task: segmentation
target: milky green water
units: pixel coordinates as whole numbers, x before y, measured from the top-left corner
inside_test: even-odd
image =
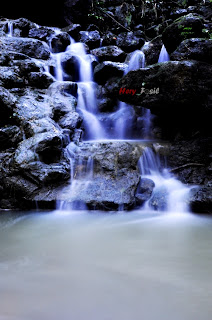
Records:
[[[0,218],[0,320],[126,320],[212,320],[212,219],[188,214],[153,214],[136,211],[131,213],[121,214],[96,213],[80,212],[64,213],[58,212],[22,214],[1,213]]]

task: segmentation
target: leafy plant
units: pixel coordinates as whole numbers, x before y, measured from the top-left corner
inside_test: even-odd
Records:
[[[130,12],[126,15],[126,19],[129,26],[130,25],[132,20],[132,16]]]

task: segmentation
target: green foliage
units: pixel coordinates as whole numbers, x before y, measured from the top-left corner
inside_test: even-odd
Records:
[[[93,5],[94,6],[104,6],[104,1],[98,0],[94,0],[92,1]]]
[[[195,36],[195,34],[192,29],[192,27],[184,27],[181,25],[177,28],[181,29],[182,29],[182,30],[181,34],[180,34],[183,39],[185,39],[190,38]]]
[[[105,5],[104,4],[104,1],[96,1],[96,5],[101,6]]]
[[[196,35],[192,32],[182,32],[181,35],[184,39],[191,38],[195,36]]]
[[[192,27],[184,27],[183,30],[185,32],[191,32],[192,31]]]
[[[98,15],[97,14],[93,12],[94,13],[89,13],[88,16],[89,17],[95,18],[97,20],[104,20],[104,18],[102,16]]]
[[[128,24],[129,25],[130,25],[132,20],[132,16],[130,12],[128,12],[128,14],[126,16],[126,20]]]

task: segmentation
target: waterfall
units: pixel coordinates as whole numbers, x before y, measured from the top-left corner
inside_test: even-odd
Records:
[[[146,209],[157,209],[165,211],[176,212],[188,212],[189,210],[188,205],[186,201],[189,195],[189,192],[191,188],[186,186],[174,177],[169,173],[168,169],[162,169],[162,164],[159,155],[155,154],[152,148],[146,147],[139,161],[138,165],[140,170],[141,178],[147,178],[152,180],[155,184],[152,196],[148,202],[144,207]]]
[[[133,111],[133,107],[126,103],[120,101],[118,104],[118,110],[115,117],[116,118],[114,126],[114,133],[116,138],[121,139],[131,138],[131,134],[133,121],[132,113]],[[135,50],[132,54],[129,61],[128,66],[124,73],[125,76],[129,71],[139,70],[137,69],[141,68],[145,68],[145,54],[140,50]]]
[[[93,74],[90,54],[86,53],[84,45],[76,42],[70,38],[70,44],[63,53],[52,53],[52,58],[55,62],[54,72],[54,76],[57,81],[65,81],[62,61],[67,56],[74,57],[77,62],[78,72],[77,84],[78,86],[78,92],[77,111],[82,114],[84,121],[85,133],[84,140],[96,140],[109,138],[122,139],[131,138],[134,118],[134,111],[133,107],[123,102],[119,102],[118,110],[107,117],[110,124],[113,128],[112,135],[107,134],[104,122],[99,120],[100,116],[98,111],[95,91],[97,86],[93,80]],[[168,211],[175,211],[184,212],[188,210],[186,202],[186,198],[190,189],[184,185],[170,174],[167,169],[160,170],[162,165],[159,157],[153,152],[152,148],[146,147],[139,161],[138,166],[140,170],[141,178],[148,178],[155,182],[155,186],[152,196],[144,208],[162,209]],[[86,209],[86,205],[80,199],[83,192],[89,193],[89,186],[93,178],[94,172],[94,159],[90,156],[86,158],[80,158],[75,149],[77,146],[70,142],[66,148],[67,155],[70,160],[70,178],[69,185],[62,190],[61,199],[57,204],[57,209],[63,210]],[[145,55],[141,50],[137,50],[131,54],[125,74],[130,71],[145,67]],[[139,136],[147,139],[151,138],[152,115],[149,109],[142,109],[142,114],[141,118],[143,126]],[[158,62],[163,62],[169,60],[169,56],[163,44]],[[164,199],[162,204],[155,205],[160,199],[160,192]],[[119,205],[119,210],[123,209],[123,205]]]
[[[170,61],[170,58],[168,53],[166,49],[164,43],[161,49],[158,61],[158,63],[167,62],[165,61]]]
[[[14,22],[10,21],[8,23],[8,31],[7,36],[9,37],[13,37],[13,23]]]
[[[80,195],[82,191],[85,192],[89,189],[89,185],[93,178],[94,165],[92,155],[87,158],[81,158],[75,159],[74,154],[76,146],[71,142],[65,150],[70,153],[70,166],[71,170],[70,175],[71,176],[69,185],[63,189],[62,196],[63,200],[57,201],[56,208],[58,210],[86,210],[87,208],[86,204],[80,199]]]
[[[61,62],[61,53],[58,53],[54,55],[55,57],[56,62],[55,71],[55,79],[58,81],[63,81],[63,72]]]
[[[85,48],[83,43],[76,43],[75,41],[71,41],[71,44],[67,48],[65,54],[69,54],[74,56],[78,62],[79,72],[78,91],[78,99],[77,110],[82,114],[84,121],[85,131],[85,135],[84,139],[88,140],[93,139],[103,139],[105,136],[105,131],[101,123],[98,118],[98,114],[96,97],[95,92],[95,84],[93,81],[93,74],[91,60],[90,55],[86,53]]]
[[[127,72],[139,69],[140,68],[144,68],[145,66],[145,55],[141,50],[137,50],[135,51],[134,51],[131,57],[128,65]]]

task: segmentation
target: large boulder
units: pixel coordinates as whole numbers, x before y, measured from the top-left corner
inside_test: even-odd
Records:
[[[124,61],[126,57],[126,53],[122,50],[116,46],[104,46],[106,47],[102,47],[92,50],[91,52],[94,56],[98,58],[99,62],[106,61],[104,60],[111,61],[120,62],[124,62]]]
[[[139,49],[144,45],[145,41],[143,37],[138,36],[134,33],[132,31],[130,32],[125,32],[121,33],[117,36],[116,45],[126,52],[131,52],[137,49]]]
[[[99,84],[105,84],[107,80],[108,80],[113,77],[122,77],[127,67],[127,64],[123,63],[113,62],[109,61],[105,61],[95,67],[94,71],[94,75],[95,81]]]
[[[140,178],[139,170],[137,164],[140,157],[145,147],[145,144],[121,142],[86,142],[80,143],[78,148],[74,150],[74,156],[75,170],[73,174],[74,178],[72,185],[62,190],[58,200],[64,201],[68,203],[75,202],[83,202],[91,209],[114,210],[121,208],[129,209],[134,207],[136,204],[135,195]]]
[[[31,38],[37,39],[41,41],[49,42],[49,41],[55,34],[55,33],[54,29],[49,27],[43,26],[39,26],[39,28],[35,27],[34,27],[29,30],[28,37]]]
[[[74,39],[77,40],[79,39],[79,32],[82,31],[82,28],[80,24],[75,24],[71,23],[71,24],[63,29],[66,32]]]
[[[194,14],[191,13],[189,14],[181,17],[176,20],[163,31],[162,38],[163,42],[168,52],[168,53],[172,53],[179,45],[182,41],[187,39],[194,38],[199,38],[204,37],[203,29],[204,27],[203,23],[203,19],[201,16]]]
[[[145,57],[146,66],[154,64],[158,62],[159,57],[160,53],[163,43],[162,44],[162,39],[161,35],[159,36],[158,36],[149,42],[147,42],[142,48],[143,53],[144,51]]]
[[[192,189],[190,193],[189,204],[190,202],[191,209],[193,212],[205,214],[211,214],[212,212],[212,183],[210,186],[198,187]]]
[[[95,30],[96,31],[81,31],[79,32],[80,36],[79,40],[87,45],[88,45],[89,48],[92,49],[96,48],[100,46],[100,40],[101,40],[100,36],[99,31]]]
[[[67,47],[70,43],[70,38],[68,34],[69,33],[64,32],[60,32],[60,33],[54,36],[51,40],[51,44],[52,50],[54,53],[58,53],[66,50]]]
[[[60,196],[58,200],[61,200],[69,202],[85,203],[89,209],[112,210],[125,209],[129,209],[135,207],[135,190],[139,181],[139,177],[138,173],[130,171],[128,172],[123,170],[122,174],[116,178],[109,176],[96,174],[94,179],[89,183],[88,189],[85,182],[84,184],[79,183],[79,185],[75,184],[75,188],[71,189],[71,199],[70,195],[65,197],[66,191],[63,196]]]
[[[42,94],[37,92],[30,89],[25,89],[24,94],[19,97],[17,97],[17,101],[14,110],[14,117],[20,122],[24,128],[26,124],[27,124],[33,120],[49,117],[51,111],[50,107],[45,99],[46,99],[45,94]],[[27,131],[26,134],[28,134]]]
[[[29,57],[25,54],[16,52],[11,52],[9,48],[9,50],[4,50],[0,55],[0,81],[5,88],[19,88],[27,86],[39,88],[47,88],[55,79],[48,73],[44,72],[46,62],[35,59]]]
[[[28,74],[27,81],[28,79],[27,84],[29,86],[43,89],[47,89],[54,81],[54,78],[50,75],[46,73],[42,72],[31,72]]]
[[[68,162],[60,161],[62,159],[61,155],[62,151],[62,137],[61,133],[45,132],[47,133],[41,133],[34,136],[21,142],[16,150],[14,158],[14,166],[16,170],[24,176],[38,184],[47,184],[54,181],[58,179],[67,180],[69,177],[69,166]]]
[[[113,210],[131,209],[137,205],[138,203],[135,197],[137,191],[146,193],[146,200],[151,195],[151,190],[154,186],[153,181],[143,181],[138,189],[140,177],[139,169],[137,165],[139,159],[143,151],[147,145],[153,147],[151,142],[142,143],[136,142],[131,143],[120,141],[112,142],[82,142],[77,146],[73,144],[69,145],[67,151],[71,157],[71,169],[72,183],[66,186],[53,188],[51,190],[47,187],[35,192],[34,199],[40,203],[54,201],[59,201],[63,209],[75,208],[76,203],[78,210],[82,204],[90,209]]]
[[[75,112],[76,100],[70,93],[74,91],[72,84],[68,83],[63,87],[60,83],[56,83],[49,87],[48,91],[39,89],[37,90],[31,88],[21,89],[14,89],[15,95],[9,94],[11,101],[11,106],[13,114],[13,121],[17,122],[24,132],[20,132],[16,126],[1,129],[0,136],[2,142],[2,146],[6,145],[16,148],[10,156],[9,162],[9,168],[5,167],[3,173],[3,184],[5,192],[11,193],[11,189],[15,194],[14,198],[20,201],[15,207],[21,206],[25,207],[29,204],[31,208],[35,200],[35,196],[40,192],[45,192],[46,189],[56,187],[62,184],[70,178],[70,162],[64,152],[65,142],[67,133],[52,119],[51,120],[53,109],[59,107],[59,103],[64,105],[60,107],[69,109],[70,114]],[[10,207],[8,203],[2,202],[2,206]],[[7,99],[6,91],[2,98]],[[73,128],[72,134],[76,134]]]
[[[195,38],[191,38],[191,39],[184,40],[170,56],[171,60],[192,60],[190,59],[201,61],[208,63],[212,63],[212,40],[208,39]]]
[[[119,83],[116,88],[116,96],[122,101],[135,105],[140,106],[151,109],[153,113],[159,116],[163,122],[163,130],[169,125],[169,134],[174,128],[179,130],[185,127],[188,133],[188,120],[189,122],[189,130],[192,128],[202,128],[207,129],[211,126],[209,121],[212,111],[211,91],[212,83],[211,75],[212,69],[211,65],[195,61],[172,61],[154,65],[147,68],[129,72]],[[143,110],[139,107],[135,108],[139,116]],[[136,90],[136,95],[131,91],[126,89]]]
[[[24,54],[32,58],[42,59],[44,60],[49,59],[50,55],[49,47],[45,43],[40,41],[40,40],[29,38],[23,38],[7,37],[3,37],[5,38],[1,38],[0,47],[1,52],[6,51],[10,51]]]
[[[61,63],[63,70],[65,74],[66,80],[73,81],[79,81],[80,74],[79,73],[79,58],[74,55],[68,52],[62,55]]]

